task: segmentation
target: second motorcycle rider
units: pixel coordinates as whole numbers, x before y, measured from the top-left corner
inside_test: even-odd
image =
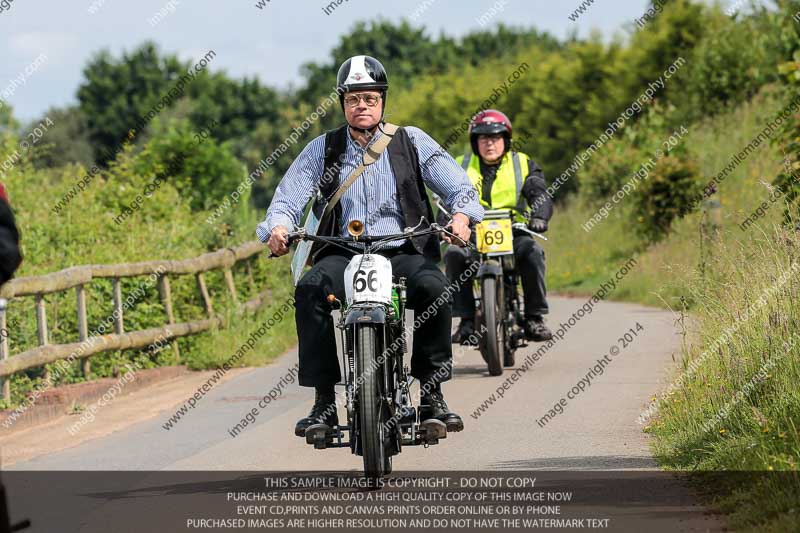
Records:
[[[472,120],[469,131],[472,150],[457,160],[467,172],[480,196],[481,204],[491,209],[511,209],[517,222],[526,222],[531,230],[543,234],[553,213],[552,200],[547,192],[544,175],[540,167],[526,154],[512,150],[512,123],[505,114],[492,108],[478,113]],[[513,237],[515,263],[522,281],[525,318],[525,334],[528,339],[539,342],[550,340],[553,334],[545,324],[543,315],[550,313],[546,298],[544,251],[529,234],[515,230]],[[471,283],[464,283],[454,297],[454,315],[462,319],[452,339],[454,344],[468,344],[474,337],[475,304]],[[451,281],[459,279],[468,267],[471,250],[450,245],[445,254],[447,276]],[[527,221],[523,216],[525,200],[533,208]]]

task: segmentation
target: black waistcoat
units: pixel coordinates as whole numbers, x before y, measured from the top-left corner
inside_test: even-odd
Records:
[[[434,221],[433,212],[426,193],[416,149],[405,130],[401,126],[387,148],[390,165],[394,174],[398,199],[406,227],[416,226],[420,220],[423,215],[427,222],[424,227]],[[332,198],[342,181],[349,176],[341,176],[340,157],[345,153],[347,146],[348,127],[346,125],[326,133],[325,144],[325,165],[320,187],[320,192],[324,199],[315,201],[314,209],[317,216],[321,216],[328,199]],[[439,236],[435,234],[411,238],[414,248],[420,253],[436,261],[440,260]],[[320,221],[317,234],[325,236],[339,235],[340,221],[342,214],[341,204],[338,202],[331,214]],[[311,251],[312,261],[322,257],[324,253],[318,255],[321,251],[332,247],[315,243]]]

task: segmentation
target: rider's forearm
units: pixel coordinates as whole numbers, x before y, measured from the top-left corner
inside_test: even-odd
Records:
[[[276,213],[268,213],[266,219],[257,225],[256,234],[260,241],[267,242],[274,228],[278,226],[284,226],[290,231],[295,227],[296,223],[288,216]]]
[[[292,163],[277,187],[265,219],[257,228],[257,235],[262,242],[266,242],[272,229],[280,224],[291,230],[299,224],[305,207],[319,183],[324,165],[324,135],[309,143]]]
[[[452,191],[443,201],[452,214],[460,213],[467,217],[473,224],[482,221],[484,214],[484,209],[479,202],[477,192],[471,183]]]
[[[308,199],[296,194],[292,196],[287,195],[285,191],[280,195],[276,189],[276,194],[268,210],[264,221],[258,225],[257,232],[258,238],[264,242],[268,239],[270,234],[276,226],[284,226],[290,230],[300,223],[300,219],[302,215],[302,209],[298,204],[298,200],[302,201],[304,206]]]
[[[532,218],[536,218],[548,221],[552,218],[553,212],[553,207],[552,200],[548,194],[544,193],[544,194],[528,199],[528,204],[532,207],[531,216]]]
[[[537,172],[530,174],[526,179],[524,183],[522,192],[529,205],[532,209],[533,217],[548,220],[552,217],[553,209],[552,199],[548,193],[545,180],[542,171],[536,167]]]
[[[465,214],[460,212],[456,212],[453,216],[453,221],[459,221],[466,225],[470,225],[470,220],[468,215]]]

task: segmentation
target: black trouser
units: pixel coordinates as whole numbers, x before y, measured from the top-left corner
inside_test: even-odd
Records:
[[[544,251],[534,240],[530,235],[515,231],[513,241],[516,269],[522,281],[525,317],[530,318],[536,315],[542,315],[550,313],[546,298],[545,271],[545,260]],[[467,269],[473,253],[468,249],[449,245],[444,257],[448,279],[452,281],[458,279]],[[462,318],[473,318],[475,313],[475,303],[471,283],[463,283],[458,292],[454,294],[453,315]]]
[[[395,281],[400,277],[406,277],[407,307],[415,310],[415,318],[428,311],[428,320],[420,320],[420,325],[414,332],[414,341],[412,349],[411,374],[422,381],[433,380],[441,382],[451,379],[452,349],[450,340],[451,320],[451,298],[446,290],[447,279],[434,261],[416,252],[412,246],[406,244],[399,250],[387,250],[379,252],[390,260]],[[335,384],[342,380],[335,342],[334,324],[326,298],[332,292],[340,301],[345,301],[344,271],[353,255],[343,250],[336,250],[317,260],[310,270],[300,279],[295,291],[296,323],[299,342],[299,385],[304,386],[322,386]]]

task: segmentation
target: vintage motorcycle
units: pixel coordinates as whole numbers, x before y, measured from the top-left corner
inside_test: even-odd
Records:
[[[356,253],[344,271],[346,302],[340,302],[333,293],[326,298],[339,316],[335,326],[342,332],[340,354],[343,370],[347,424],[332,427],[320,424],[310,426],[305,432],[306,442],[317,449],[350,447],[353,454],[362,456],[365,477],[378,480],[392,471],[392,457],[402,452],[403,446],[436,444],[447,435],[445,423],[435,419],[420,420],[419,411],[413,404],[410,390],[413,383],[408,366],[403,361],[407,349],[405,323],[406,295],[405,277],[393,282],[391,263],[388,259],[375,253],[389,242],[436,233],[451,233],[442,226],[434,223],[420,229],[426,222],[423,217],[417,227],[407,228],[400,234],[384,236],[363,236],[364,224],[356,219],[347,226],[350,237],[317,236],[301,228],[287,235],[289,242],[301,241],[327,243]]]
[[[476,276],[477,293],[475,324],[480,330],[487,332],[479,338],[479,350],[487,364],[490,375],[497,376],[502,374],[504,366],[509,367],[515,365],[515,351],[527,345],[524,332],[524,311],[518,289],[519,276],[516,269],[513,248],[513,231],[518,231],[546,240],[544,236],[531,230],[523,223],[514,221],[512,211],[504,209],[486,210],[483,220],[475,227],[478,259],[481,263]]]
[[[476,249],[473,260],[480,262],[474,281],[474,293],[476,300],[475,330],[485,332],[479,336],[478,347],[491,375],[496,376],[503,374],[503,368],[515,365],[515,351],[527,345],[524,332],[524,312],[518,289],[519,276],[516,269],[513,248],[513,231],[519,231],[546,240],[541,234],[531,231],[524,223],[514,222],[513,211],[506,209],[487,209],[481,222],[475,226]],[[450,214],[437,196],[436,202],[440,211],[449,216]]]

